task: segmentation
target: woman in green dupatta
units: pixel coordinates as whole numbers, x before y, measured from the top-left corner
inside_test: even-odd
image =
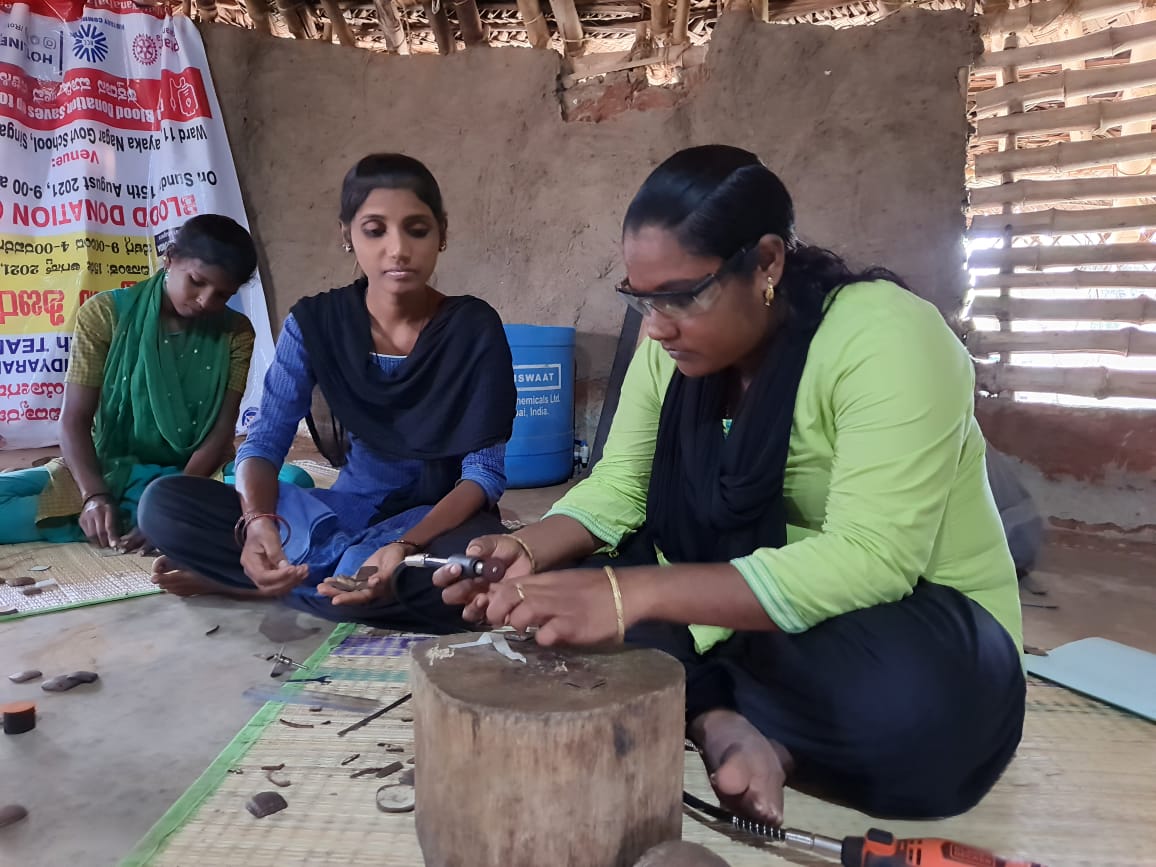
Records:
[[[148,546],[136,527],[136,505],[147,484],[160,476],[179,473],[214,477],[232,456],[234,431],[253,349],[253,328],[246,317],[225,305],[256,270],[256,252],[249,232],[228,217],[210,214],[193,217],[180,230],[166,254],[164,270],[139,284],[94,295],[78,313],[65,390],[61,427],[61,457],[44,466],[0,475],[0,542],[89,540],[93,545],[131,550]]]

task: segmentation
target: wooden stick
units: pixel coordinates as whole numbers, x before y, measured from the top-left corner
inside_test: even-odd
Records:
[[[320,0],[339,43],[344,46],[355,47],[357,42],[350,29],[337,0]]]
[[[1131,121],[1156,118],[1156,95],[1136,99],[1113,102],[1100,101],[1081,106],[1037,111],[979,119],[976,124],[975,141],[991,141],[1009,134],[1035,134],[1039,135],[1079,131],[1099,131]]]
[[[1125,299],[1060,299],[1004,298],[979,296],[973,299],[970,309],[971,317],[992,317],[1004,321],[1019,320],[1120,322],[1138,325],[1156,321],[1156,298],[1147,296]]]
[[[1112,56],[1142,46],[1156,43],[1156,22],[1147,22],[1123,27],[1112,27],[1089,35],[1067,40],[1045,43],[1003,51],[988,52],[981,56],[972,68],[972,73],[991,73],[1002,67],[1014,66],[1023,69]]]
[[[386,706],[370,714],[338,732],[337,736],[343,736],[364,727],[412,698],[412,693],[408,693]]]
[[[1085,142],[1067,142],[1035,148],[978,155],[975,160],[975,174],[977,178],[1002,174],[1045,170],[1054,171],[1083,169],[1113,164],[1123,159],[1156,156],[1156,132],[1115,138],[1101,139]]]
[[[456,41],[443,3],[436,0],[429,0],[422,4],[434,35],[438,48],[439,54],[446,56],[456,51]]]
[[[975,331],[968,335],[967,345],[972,354],[978,357],[998,353],[1102,353],[1128,357],[1156,355],[1156,333],[1143,331],[1133,326],[1115,330],[1020,332],[997,332]]]
[[[976,97],[976,111],[978,115],[986,116],[1005,108],[1011,100],[1022,100],[1026,107],[1040,102],[1065,99],[1077,96],[1088,96],[1122,90],[1126,88],[1156,84],[1156,60],[1138,63],[1096,68],[1087,70],[1065,70],[1055,74],[1041,76],[1001,87],[997,87],[978,93]]]
[[[686,43],[688,39],[688,29],[690,6],[690,0],[676,0],[672,32],[672,44],[679,45]]]
[[[548,26],[543,15],[539,0],[517,0],[517,7],[522,21],[525,27],[531,46],[538,49],[549,49],[550,35]]]
[[[1008,235],[1037,235],[1071,234],[1086,232],[1109,232],[1118,230],[1156,226],[1156,206],[1138,206],[1081,210],[1050,210],[1013,214],[981,215],[973,216],[968,234],[970,238],[1001,237]]]
[[[300,39],[304,39],[308,38],[301,18],[299,14],[297,5],[291,0],[276,0],[276,4],[287,27],[294,38]]]
[[[1046,2],[1034,2],[1015,9],[981,17],[981,28],[986,32],[1020,32],[1048,26],[1055,22],[1060,16],[1070,14],[1085,20],[1121,14],[1134,11],[1136,7],[1136,0],[1085,0],[1079,3],[1068,0],[1046,0]]]
[[[1113,370],[1102,368],[1050,368],[1007,365],[981,364],[976,367],[977,387],[988,394],[998,394],[1009,391],[1020,392],[1026,391],[1067,394],[1092,397],[1099,399],[1111,397],[1156,398],[1156,373]]]
[[[651,12],[651,22],[650,26],[652,37],[663,41],[668,37],[670,28],[670,18],[668,0],[648,0]]]
[[[575,56],[581,53],[584,39],[583,29],[573,0],[550,0],[550,4],[563,39],[564,45],[564,53],[568,56]]]
[[[1026,204],[1038,204],[1052,202],[1115,200],[1119,198],[1156,196],[1156,177],[1152,176],[1140,177],[1088,178],[1043,181],[1022,180],[1009,184],[969,189],[970,203],[973,209],[995,207],[1003,203]]]
[[[1142,243],[1126,244],[1109,244],[1094,246],[1038,246],[974,251],[969,258],[968,267],[972,269],[1012,267],[1044,270],[1052,267],[1075,266],[1093,264],[1146,263],[1156,262],[1156,244]]]
[[[1021,272],[1005,274],[973,275],[973,287],[978,290],[994,289],[1049,290],[1060,288],[1156,288],[1156,271],[1128,270],[1124,271],[1073,270],[1064,272]]]
[[[393,0],[373,0],[374,6],[377,12],[379,22],[389,53],[404,54],[409,54],[409,48],[404,28],[396,6]]]
[[[486,37],[476,0],[453,0],[454,8],[463,40],[467,46],[473,46],[486,44]]]

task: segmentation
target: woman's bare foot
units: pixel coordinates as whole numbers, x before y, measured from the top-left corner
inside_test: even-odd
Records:
[[[784,784],[793,764],[791,756],[783,746],[766,738],[744,717],[735,711],[719,709],[706,712],[695,719],[690,726],[690,736],[702,751],[712,785],[722,804],[732,812],[755,821],[776,826],[782,823],[784,815]]]
[[[162,555],[154,560],[152,567],[151,581],[166,592],[182,597],[221,593],[221,585],[197,573],[179,568],[165,556]]]

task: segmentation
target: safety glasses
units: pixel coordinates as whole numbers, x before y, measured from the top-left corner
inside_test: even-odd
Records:
[[[625,279],[615,287],[616,291],[629,306],[645,317],[654,311],[672,319],[684,319],[704,313],[711,309],[721,293],[721,279],[736,268],[750,251],[751,246],[744,246],[723,263],[719,269],[685,290],[646,292],[636,292]]]

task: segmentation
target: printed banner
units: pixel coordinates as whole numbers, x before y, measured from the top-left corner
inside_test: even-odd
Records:
[[[0,449],[55,445],[76,309],[90,296],[103,290],[131,285],[155,272],[172,233],[188,218],[201,213],[222,213],[248,226],[236,174],[200,35],[187,17],[171,17],[165,7],[140,7],[130,0],[37,0],[0,4]],[[263,375],[272,359],[273,345],[262,287],[255,277],[232,302],[252,320],[258,336],[239,426],[244,429],[255,417]]]

